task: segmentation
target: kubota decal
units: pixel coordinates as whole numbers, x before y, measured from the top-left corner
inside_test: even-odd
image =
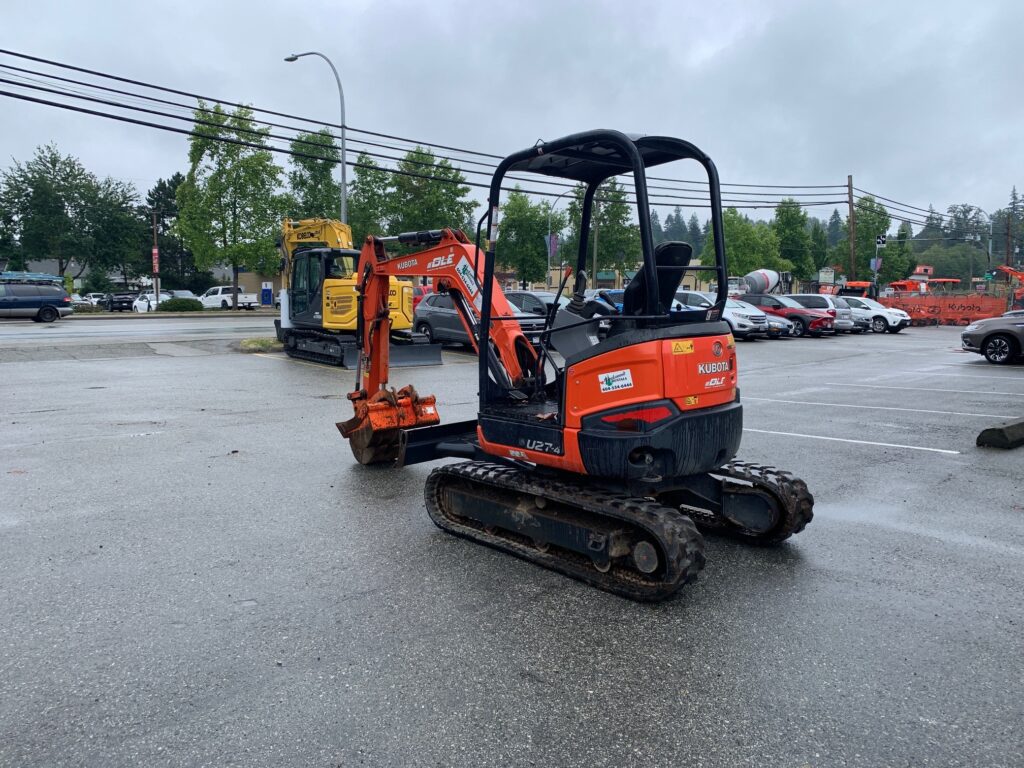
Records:
[[[724,385],[726,381],[725,377],[718,377],[707,380],[705,384],[705,388],[709,388],[716,387]]]
[[[724,361],[722,362],[718,362],[702,363],[698,364],[698,373],[702,375],[708,375],[723,372],[730,370],[731,366],[730,361]]]

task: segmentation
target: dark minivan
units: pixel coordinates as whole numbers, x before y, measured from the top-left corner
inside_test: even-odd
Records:
[[[64,289],[56,285],[9,282],[0,282],[0,317],[26,317],[38,322],[52,322],[59,318],[72,313],[71,297]]]

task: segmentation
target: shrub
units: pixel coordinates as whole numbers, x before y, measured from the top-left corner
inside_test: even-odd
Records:
[[[178,298],[161,301],[157,307],[157,311],[164,312],[180,312],[203,311],[203,304],[197,299]]]
[[[76,314],[99,313],[106,311],[105,305],[86,305],[82,304],[73,306],[73,313]]]

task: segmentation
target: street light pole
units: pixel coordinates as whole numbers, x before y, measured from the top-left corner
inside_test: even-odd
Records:
[[[341,167],[341,188],[340,219],[343,224],[347,224],[347,183],[346,160],[346,126],[344,93],[338,72],[331,60],[325,55],[316,51],[311,51],[298,54],[293,54],[285,58],[285,62],[294,62],[299,58],[312,55],[322,58],[330,67],[334,75],[339,93],[340,111]]]
[[[545,280],[546,287],[550,281],[551,263],[551,218],[555,205],[561,197],[573,191],[573,189],[568,189],[559,194],[549,206],[547,228],[548,233],[547,238],[547,272]],[[561,280],[561,268],[560,270],[560,282]]]

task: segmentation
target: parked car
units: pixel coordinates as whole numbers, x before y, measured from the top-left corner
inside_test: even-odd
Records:
[[[414,313],[414,327],[416,332],[425,335],[431,342],[471,344],[470,339],[463,326],[451,296],[446,293],[431,293],[421,300]],[[544,327],[544,319],[530,313],[518,311],[514,313],[524,333],[531,342],[536,343],[540,341],[540,334]]]
[[[1015,361],[1024,354],[1024,317],[1012,315],[979,320],[965,327],[961,334],[962,346],[964,350],[981,354],[992,364],[1007,364]]]
[[[72,308],[79,307],[89,307],[93,306],[93,303],[87,299],[76,293],[72,293],[71,296],[71,304]]]
[[[103,293],[96,292],[86,293],[84,298],[90,302],[93,306],[104,304],[107,294]]]
[[[552,292],[542,291],[506,291],[504,296],[524,312],[546,317],[549,307],[555,302],[556,294]],[[570,298],[563,295],[558,298],[559,307],[564,307],[570,303]]]
[[[214,286],[207,290],[199,299],[205,308],[230,309],[234,307],[233,294],[237,292],[237,307],[252,310],[259,306],[259,297],[254,293],[244,293],[241,287],[236,288],[230,286]]]
[[[734,336],[739,339],[748,339],[768,336],[769,331],[768,321],[764,312],[758,307],[736,299],[730,298],[726,301],[722,319],[728,323]],[[675,298],[683,308],[699,309],[712,307],[716,298],[713,294],[694,291],[676,291]]]
[[[826,310],[811,309],[786,296],[770,294],[761,294],[749,293],[744,295],[744,301],[760,308],[770,318],[774,316],[782,317],[790,321],[793,326],[791,335],[795,337],[802,337],[808,335],[814,337],[819,337],[823,334],[836,332],[833,325],[834,319]]]
[[[888,307],[870,298],[847,296],[843,299],[850,305],[855,317],[869,322],[871,330],[876,333],[897,333],[910,324],[911,320],[909,314],[902,310]]]
[[[768,325],[768,338],[780,338],[792,336],[794,324],[785,318],[777,315],[766,314]]]
[[[413,290],[413,307],[414,311],[419,304],[424,298],[432,293],[432,287],[428,285],[414,285]]]
[[[173,289],[165,292],[170,294],[172,298],[191,299],[198,300],[199,297],[190,290],[185,290]]]
[[[172,293],[161,291],[159,300],[155,300],[155,293],[141,293],[134,301],[132,307],[132,312],[141,313],[156,311],[157,307],[160,302],[167,301],[173,298]]]
[[[825,294],[790,294],[787,296],[807,308],[824,310],[828,314],[834,318],[833,324],[836,332],[861,332],[854,320],[852,311],[843,297]]]
[[[112,312],[115,311],[131,311],[134,302],[138,294],[127,292],[114,292],[106,295],[105,304],[107,310]]]
[[[0,317],[18,317],[29,318],[37,322],[51,322],[72,313],[71,297],[64,289],[56,285],[9,282],[0,284]]]

